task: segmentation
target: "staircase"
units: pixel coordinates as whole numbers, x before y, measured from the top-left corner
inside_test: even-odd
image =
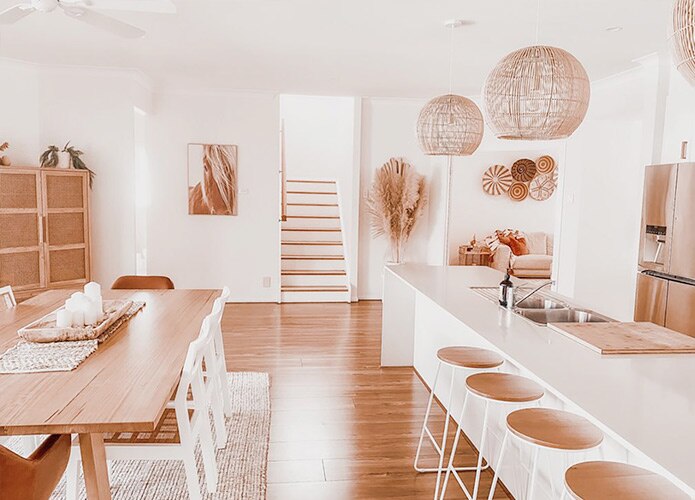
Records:
[[[335,181],[301,180],[288,180],[286,182],[287,210],[286,220],[281,223],[281,302],[350,302],[350,294],[343,243],[337,187]]]

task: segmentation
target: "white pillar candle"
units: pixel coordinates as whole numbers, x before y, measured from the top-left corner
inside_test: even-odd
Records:
[[[85,323],[84,324],[85,317],[84,313],[85,312],[80,309],[78,309],[72,312],[72,325],[75,327],[83,327]]]
[[[84,294],[91,299],[95,301],[101,300],[101,287],[98,283],[94,282],[88,282],[84,287]]]
[[[73,312],[79,309],[79,303],[77,299],[75,298],[69,298],[65,303],[65,308],[69,311]]]
[[[97,307],[96,303],[92,302],[87,308],[84,313],[84,323],[88,326],[97,324],[98,314]]]
[[[57,311],[56,318],[56,326],[60,328],[72,327],[72,322],[73,316],[72,312],[64,308]]]

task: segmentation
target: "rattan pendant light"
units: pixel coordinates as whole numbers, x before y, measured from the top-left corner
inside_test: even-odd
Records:
[[[695,0],[675,0],[673,8],[673,31],[671,39],[674,61],[679,72],[693,85],[695,85]]]
[[[499,139],[520,140],[537,140],[560,139],[568,137],[581,125],[588,109],[590,94],[590,85],[587,73],[580,62],[570,53],[563,49],[537,44],[514,51],[502,59],[488,76],[483,91],[484,107],[488,125]],[[537,22],[537,40],[539,22]]]
[[[453,62],[453,29],[463,25],[462,20],[446,21],[445,26],[451,28],[452,42],[450,52],[450,72],[449,93],[432,99],[421,109],[417,122],[417,135],[420,147],[426,155],[466,156],[473,154],[478,148],[482,140],[484,128],[483,116],[477,105],[471,100],[463,96],[451,94]]]

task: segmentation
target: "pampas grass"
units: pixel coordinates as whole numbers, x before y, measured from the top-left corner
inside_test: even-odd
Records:
[[[369,212],[371,216],[371,225],[373,237],[386,236],[389,240],[394,262],[401,263],[405,243],[407,242],[418,219],[421,215],[426,204],[425,181],[423,176],[419,175],[415,169],[401,158],[390,158],[376,173],[368,199]]]

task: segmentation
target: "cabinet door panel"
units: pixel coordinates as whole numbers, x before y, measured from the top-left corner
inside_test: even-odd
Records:
[[[40,236],[39,219],[37,213],[20,213],[14,214],[0,213],[0,250],[27,247],[34,247],[38,250],[40,242]]]
[[[81,282],[87,279],[85,260],[85,248],[78,248],[76,249],[52,250],[49,253],[49,283],[56,284],[60,284],[72,282]]]
[[[19,290],[42,287],[42,264],[39,250],[32,251],[0,254],[0,283],[6,283],[11,285],[15,290]]]
[[[5,209],[35,209],[38,211],[39,206],[38,185],[38,172],[4,172],[0,171],[0,210]]]
[[[50,247],[65,245],[85,244],[84,217],[83,212],[67,213],[49,213],[47,216],[47,242]]]
[[[666,312],[666,319],[665,326],[676,331],[695,337],[695,286],[672,281],[669,283],[668,298]]]
[[[46,207],[49,211],[52,209],[81,209],[85,208],[84,183],[85,176],[77,173],[66,174],[52,173],[45,173],[44,177],[46,196]]]

